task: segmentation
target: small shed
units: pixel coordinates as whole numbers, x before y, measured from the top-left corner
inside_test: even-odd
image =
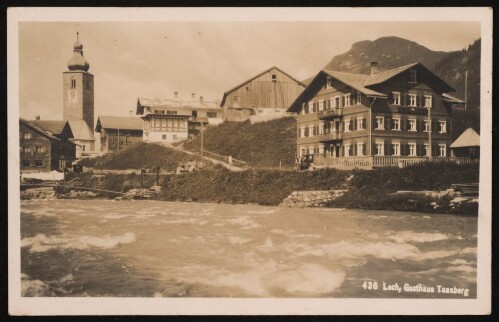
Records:
[[[467,128],[450,146],[451,152],[452,157],[457,157],[480,158],[480,137],[475,130],[471,128]]]

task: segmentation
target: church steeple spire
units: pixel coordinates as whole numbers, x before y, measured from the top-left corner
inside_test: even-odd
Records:
[[[77,32],[77,37],[76,41],[73,46],[73,53],[74,51],[73,57],[69,60],[68,65],[69,70],[81,70],[86,72],[89,68],[89,64],[85,59],[83,56],[83,45],[80,43],[79,38],[79,32]]]

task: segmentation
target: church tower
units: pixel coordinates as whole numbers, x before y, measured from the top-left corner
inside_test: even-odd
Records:
[[[83,46],[79,41],[79,35],[77,32],[77,39],[73,46],[73,56],[68,63],[68,71],[63,72],[63,119],[69,121],[76,121],[83,120],[93,132],[94,124],[94,76],[88,72],[89,68],[89,64],[83,56]]]

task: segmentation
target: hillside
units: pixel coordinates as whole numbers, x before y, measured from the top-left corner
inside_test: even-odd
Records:
[[[294,118],[282,118],[275,120],[252,124],[248,121],[242,123],[236,122],[227,122],[215,127],[208,127],[204,134],[204,149],[221,155],[228,156],[247,162],[251,167],[275,168],[279,167],[280,160],[283,168],[290,168],[294,166],[296,150],[296,122]],[[183,147],[188,150],[196,152],[200,150],[200,137],[196,136],[193,140],[184,143]]]
[[[435,73],[448,82],[456,91],[452,95],[463,100],[465,97],[464,91],[465,83],[465,71],[468,71],[468,109],[472,110],[480,108],[480,96],[479,94],[480,88],[479,84],[480,80],[480,68],[481,40],[479,39],[472,44],[462,50],[449,53],[440,61],[435,66]]]
[[[359,42],[353,44],[351,49],[345,53],[333,57],[329,63],[323,68],[327,69],[355,73],[368,73],[370,68],[370,62],[377,61],[379,71],[395,68],[415,62],[420,62],[429,68],[433,70],[436,63],[445,57],[448,53],[441,51],[433,51],[412,41],[397,37],[383,37],[372,41],[368,40]]]
[[[114,170],[135,169],[154,169],[159,165],[162,170],[172,171],[176,169],[179,164],[191,160],[196,160],[201,161],[200,157],[191,155],[184,152],[178,151],[172,148],[157,144],[141,142],[119,151],[114,151],[99,157],[88,159],[82,159],[78,164],[88,167],[92,167],[95,169],[110,169]]]

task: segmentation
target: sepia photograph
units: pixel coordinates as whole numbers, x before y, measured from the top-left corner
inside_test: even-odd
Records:
[[[131,314],[490,314],[491,244],[492,10],[488,8],[160,8],[9,8],[8,17],[9,311],[12,315]]]

